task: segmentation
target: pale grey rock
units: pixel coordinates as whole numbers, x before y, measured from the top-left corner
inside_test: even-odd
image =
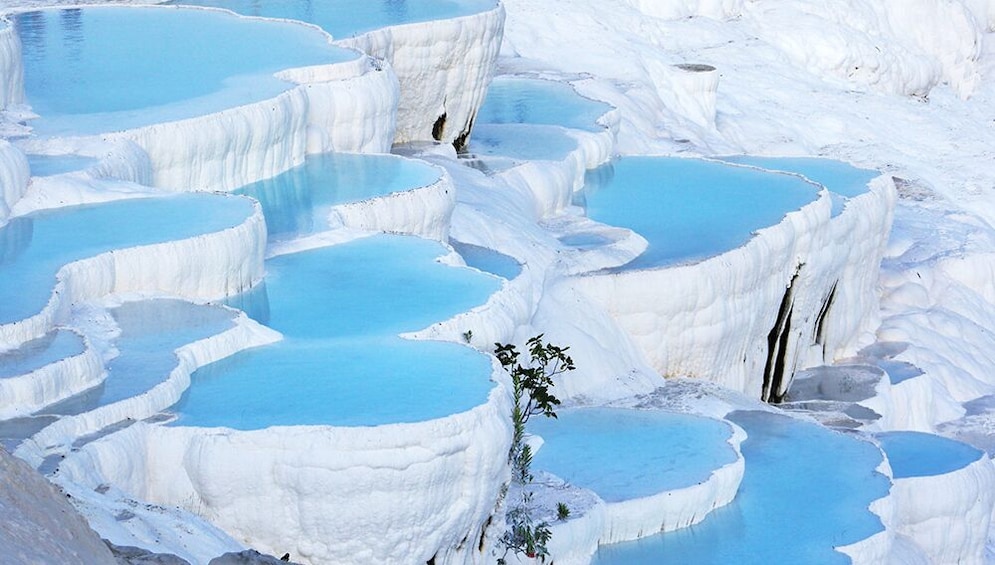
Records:
[[[118,565],[108,548],[59,490],[26,463],[12,456],[0,447],[0,539],[0,561],[25,565],[46,565],[57,563],[64,565]]]
[[[289,561],[276,558],[272,556],[262,554],[254,550],[249,549],[238,552],[230,552],[215,558],[210,561],[209,565],[288,565]]]

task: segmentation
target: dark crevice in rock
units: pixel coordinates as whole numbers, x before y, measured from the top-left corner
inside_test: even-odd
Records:
[[[827,297],[822,306],[817,318],[813,338],[814,344],[825,346],[825,323],[829,312],[834,303],[837,291],[838,279],[833,285]]]
[[[465,129],[454,139],[453,144],[454,147],[458,154],[466,154],[468,150],[468,146],[470,137],[475,120],[475,115],[470,118]]]
[[[801,266],[799,266],[788,285],[782,298],[775,322],[767,337],[768,347],[768,353],[763,376],[762,401],[776,404],[783,400],[784,395],[781,391],[785,381],[785,374],[787,362],[787,352],[791,326],[791,319],[793,311],[793,299],[794,285],[799,275]]]
[[[486,535],[488,529],[492,523],[493,517],[489,516],[483,525],[481,529],[481,533],[478,544],[478,551],[482,553],[485,549]]]
[[[432,131],[432,135],[433,139],[437,141],[442,141],[445,129],[447,115],[445,112],[439,116],[433,125]]]

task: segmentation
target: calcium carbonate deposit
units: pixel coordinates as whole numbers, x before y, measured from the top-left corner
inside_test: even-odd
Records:
[[[667,563],[994,564],[995,443],[995,5],[992,0],[194,0],[5,0],[0,9],[0,563],[212,562],[224,554],[311,564]]]

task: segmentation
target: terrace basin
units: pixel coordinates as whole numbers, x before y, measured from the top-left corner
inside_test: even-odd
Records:
[[[544,443],[534,457],[533,468],[551,472],[573,485],[592,490],[603,500],[610,503],[651,496],[665,491],[683,488],[703,482],[716,470],[737,460],[739,456],[729,442],[734,432],[728,424],[718,420],[678,413],[610,408],[578,408],[559,411],[556,419],[536,418],[530,422],[529,431],[543,437]]]
[[[308,156],[305,163],[273,178],[251,184],[239,189],[235,193],[252,197],[259,201],[263,209],[270,240],[282,240],[329,230],[329,218],[333,206],[361,201],[427,186],[437,182],[440,177],[440,170],[420,161],[389,155],[374,155],[339,153],[327,153]]]
[[[243,18],[221,11],[188,8],[148,7],[95,7],[43,10],[16,14],[14,23],[23,47],[26,100],[40,117],[29,122],[35,133],[43,136],[86,135],[127,130],[158,123],[196,117],[274,97],[295,85],[274,76],[276,72],[289,68],[336,63],[358,58],[359,53],[330,45],[328,36],[320,31],[297,24]]]
[[[896,530],[912,539],[926,554],[932,563],[983,563],[995,494],[995,469],[986,453],[966,444],[939,436],[920,432],[887,432],[876,435],[891,465],[895,479],[892,493],[896,507]]]
[[[143,198],[54,209],[14,218],[0,229],[0,325],[16,322],[39,313],[49,301],[56,283],[56,273],[67,264],[114,250],[174,241],[220,231],[240,225],[256,212],[251,199],[212,194],[186,194],[151,198]]]
[[[476,124],[520,124],[553,125],[593,132],[601,131],[605,128],[597,123],[602,116],[613,109],[610,105],[581,96],[569,84],[550,80],[510,77],[497,77],[492,81],[483,104],[477,114]]]
[[[243,15],[296,20],[315,24],[338,39],[390,26],[460,17],[492,9],[496,4],[496,0],[406,0],[370,1],[340,0],[304,0],[300,1],[272,0],[174,0],[168,4],[203,6],[227,9]]]
[[[798,174],[827,188],[831,194],[833,205],[833,217],[842,212],[847,200],[868,192],[870,181],[879,176],[879,172],[855,167],[845,162],[823,158],[807,157],[770,157],[748,156],[722,157],[723,161],[753,166],[773,171],[778,171]]]
[[[624,157],[601,168],[612,168],[611,173],[595,173],[586,177],[599,182],[586,185],[584,191],[588,216],[598,222],[631,229],[648,240],[649,248],[621,270],[655,268],[699,261],[728,251],[747,243],[756,231],[779,223],[785,215],[815,200],[821,188],[798,177],[701,160],[661,157]]]
[[[833,549],[857,543],[884,530],[880,518],[869,509],[872,502],[888,495],[890,481],[876,470],[882,461],[882,454],[873,444],[786,416],[766,412],[738,411],[727,418],[742,427],[748,436],[741,446],[747,467],[739,493],[732,503],[716,510],[700,523],[687,528],[625,543],[602,546],[593,562],[598,564],[701,563],[849,563],[849,557]]]
[[[446,252],[440,244],[417,238],[381,235],[332,246],[278,256],[268,261],[265,286],[255,290],[252,299],[238,299],[258,303],[248,312],[259,321],[283,333],[285,340],[238,354],[194,372],[191,386],[174,408],[178,416],[176,425],[210,427],[220,426],[244,430],[293,425],[373,426],[387,423],[418,422],[460,413],[485,403],[492,388],[490,357],[456,343],[404,340],[397,334],[418,330],[483,304],[501,286],[498,278],[469,269],[445,266],[436,260]]]

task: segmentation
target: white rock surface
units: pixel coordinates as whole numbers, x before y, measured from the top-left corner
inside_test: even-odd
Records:
[[[37,314],[16,322],[0,325],[0,345],[9,348],[45,334],[57,324],[67,320],[72,304],[97,299],[113,293],[158,291],[165,294],[192,299],[210,300],[236,294],[262,279],[265,247],[265,224],[259,204],[255,204],[253,214],[237,226],[218,232],[181,240],[112,251],[65,265],[57,272],[55,287],[45,308]]]
[[[857,346],[868,343],[878,309],[875,291],[878,266],[883,253],[895,195],[890,179],[881,177],[872,182],[870,191],[851,200],[841,214],[831,219],[829,197],[824,191],[818,200],[786,215],[780,224],[760,230],[745,246],[694,264],[648,270],[595,273],[574,277],[574,286],[613,315],[645,354],[653,367],[662,375],[704,378],[749,395],[783,394],[787,389],[793,369],[822,364],[841,355],[852,354]],[[769,352],[767,342],[788,286],[792,295],[791,329],[784,354],[786,375],[778,390],[765,392],[763,378]],[[825,316],[826,331],[821,344],[814,338],[818,314],[835,284],[837,289],[834,304]]]
[[[28,415],[43,407],[67,398],[99,384],[104,378],[104,367],[100,355],[84,339],[84,348],[81,353],[56,361],[25,374],[0,379],[0,397],[4,400],[0,406],[0,420]]]
[[[926,554],[933,564],[985,564],[985,548],[991,520],[991,512],[995,499],[995,467],[987,455],[982,455],[978,460],[965,467],[942,475],[899,478],[893,479],[892,494],[896,507],[896,530],[914,541]]]
[[[673,19],[700,16],[715,18],[728,18],[740,15],[743,8],[743,0],[627,0],[631,5],[647,15],[667,19]]]
[[[821,76],[829,75],[847,83],[890,93],[927,96],[932,88],[944,81],[965,98],[973,93],[980,78],[976,64],[980,54],[982,28],[962,2],[941,0],[909,0],[899,9],[885,3],[862,0],[805,1],[790,3],[752,3],[743,15],[763,22],[764,40],[779,47],[798,64]]]
[[[439,167],[440,176],[438,180],[430,185],[357,202],[336,205],[332,207],[330,225],[368,231],[414,235],[443,242],[448,240],[451,217],[456,203],[456,189],[447,173]]]
[[[434,140],[449,143],[467,135],[493,75],[503,33],[505,16],[503,5],[497,3],[493,9],[477,14],[441,20],[386,27],[336,41],[341,45],[355,48],[372,56],[389,62],[399,80],[401,93],[398,105],[396,143]],[[443,116],[443,123],[437,129],[435,123]]]
[[[0,13],[0,112],[12,105],[24,103],[24,92],[23,65],[21,51],[21,44],[15,29],[11,22]]]
[[[60,472],[74,483],[93,487],[108,481],[134,497],[165,505],[178,505],[203,517],[241,541],[268,553],[290,552],[295,558],[311,563],[425,562],[435,557],[437,563],[480,563],[485,559],[478,546],[489,525],[500,485],[509,479],[506,458],[510,442],[510,407],[503,387],[496,387],[485,404],[458,415],[420,423],[347,428],[323,426],[278,427],[255,431],[137,425],[90,444],[61,463]]]
[[[271,177],[302,163],[309,149],[316,151],[387,151],[394,136],[393,107],[396,101],[396,89],[388,67],[379,67],[366,57],[358,56],[353,60],[331,65],[284,71],[280,76],[306,82],[271,99],[196,118],[158,124],[103,136],[110,140],[126,139],[135,143],[147,152],[153,168],[153,184],[157,187],[180,191],[199,190],[231,190],[249,183]],[[358,100],[363,102],[357,106],[352,103]]]
[[[5,223],[10,214],[11,210],[22,197],[28,188],[30,174],[26,157],[15,147],[5,140],[0,139],[0,225]]]
[[[76,440],[85,435],[99,431],[119,422],[149,418],[177,402],[183,393],[190,385],[190,376],[196,369],[248,348],[274,342],[281,338],[280,334],[249,319],[243,312],[236,319],[233,327],[221,333],[183,346],[175,351],[177,362],[164,381],[142,394],[99,407],[76,415],[64,416],[24,441],[15,451],[15,455],[37,466],[49,455],[67,453]],[[72,375],[62,375],[63,380],[70,380]]]

